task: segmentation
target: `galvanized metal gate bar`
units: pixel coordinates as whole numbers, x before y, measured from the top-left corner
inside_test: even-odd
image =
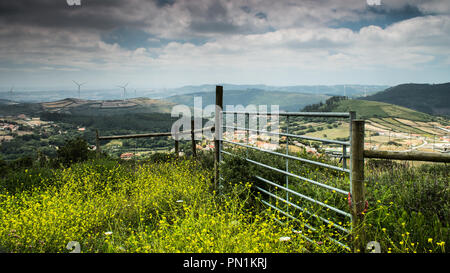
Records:
[[[287,203],[293,207],[319,220],[328,224],[333,224],[333,226],[339,229],[344,232],[349,234],[351,231],[342,226],[332,222],[314,213],[312,213],[300,206],[291,202],[289,203],[285,201],[287,200],[282,199],[282,198],[271,193],[266,191],[261,191],[286,203]],[[257,189],[261,190],[261,188],[256,186],[254,187],[259,188]]]
[[[263,200],[260,200],[262,203],[276,210],[286,216],[290,218],[303,224],[304,226],[313,231],[317,231],[317,229],[301,221],[288,213],[273,205]],[[255,188],[256,188],[262,192],[263,192],[284,202],[287,201],[280,197],[273,194],[261,188],[256,186]],[[350,250],[350,248],[345,244],[334,239],[327,235],[326,236],[327,238],[335,243],[340,245],[348,250]],[[304,239],[309,239],[310,242],[316,243],[307,237],[308,236],[303,235]],[[296,206],[295,207],[295,208],[300,209],[300,207]]]
[[[333,169],[339,171],[350,173],[350,169],[341,168],[339,167],[320,162],[315,161],[302,158],[276,152],[252,146],[246,145],[241,143],[237,143],[230,141],[226,140],[222,140],[223,142],[252,149],[259,151],[264,152],[282,157],[289,159],[300,161],[307,163],[313,164],[319,166],[328,168]],[[348,195],[348,191],[344,193]]]
[[[347,217],[351,217],[351,214],[348,213],[321,202],[314,199],[305,195],[299,193],[288,188],[282,186],[278,184],[266,179],[259,176],[254,176],[259,180],[276,187],[283,190],[291,193],[295,195],[304,199],[322,206],[334,211],[342,215]],[[294,205],[293,203],[286,199],[286,203],[291,204],[289,205]]]
[[[223,114],[245,114],[263,116],[269,116],[273,115],[280,116],[293,116],[314,117],[320,117],[339,118],[350,118],[351,114],[350,113],[352,112],[279,112],[273,113],[269,112],[263,113],[258,112],[236,111],[222,111]]]
[[[346,146],[350,146],[350,142],[346,142],[342,141],[325,139],[312,137],[285,133],[280,133],[267,131],[254,129],[245,128],[239,127],[227,126],[223,126],[223,128],[235,129],[240,130],[246,130],[261,133],[272,135],[284,136],[308,140],[321,142],[325,143],[336,144]]]
[[[328,191],[337,192],[346,195],[348,195],[349,192],[338,188],[321,183],[292,173],[287,172],[271,166],[255,161],[254,161],[247,158],[245,160],[256,165],[275,171],[283,174],[291,176],[310,183],[324,188],[330,190]]]

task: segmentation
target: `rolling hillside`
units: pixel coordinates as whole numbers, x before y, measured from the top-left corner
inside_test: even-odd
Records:
[[[246,106],[250,104],[259,105],[267,105],[270,110],[270,105],[280,105],[280,110],[291,111],[298,111],[307,105],[317,103],[325,100],[331,96],[320,94],[310,94],[289,92],[273,91],[268,91],[256,89],[249,90],[224,90],[224,105],[241,105]],[[215,92],[198,92],[189,94],[172,96],[166,99],[167,100],[179,104],[187,105],[193,107],[194,97],[202,97],[203,107],[215,103]]]
[[[355,111],[357,114],[357,118],[369,119],[372,118],[399,118],[408,120],[428,122],[437,119],[431,115],[400,106],[382,102],[362,100],[349,100],[342,97],[333,97],[324,102],[326,103],[310,105],[304,108],[303,111],[313,112],[317,111],[330,112],[342,112]]]
[[[9,105],[14,104],[16,103],[9,100],[4,99],[0,99],[0,105]]]
[[[334,107],[334,111],[341,112],[356,111],[358,118],[386,118],[393,117],[417,121],[430,121],[434,119],[431,115],[400,106],[382,102],[361,100],[345,100],[340,102]]]
[[[434,116],[397,105],[390,104],[382,102],[359,100],[349,100],[342,97],[332,97],[324,103],[312,105],[305,107],[302,111],[315,112],[344,112],[355,111],[358,119],[365,119],[365,144],[367,149],[395,151],[409,151],[414,150],[428,152],[436,152],[440,151],[445,152],[448,146],[448,141],[446,135],[448,135],[447,127],[450,121],[444,117]],[[315,120],[315,123],[307,120],[300,120],[293,129],[296,134],[340,140],[348,140],[349,132],[349,125],[348,121],[336,121],[324,120],[326,121]]]
[[[71,98],[51,102],[39,103],[20,103],[3,105],[0,109],[0,116],[10,116],[22,114],[33,115],[45,112],[54,113],[74,114],[83,115],[114,115],[136,113],[170,113],[173,103],[165,101],[145,98],[138,98],[130,99],[125,101],[121,100],[83,100]]]
[[[390,86],[383,85],[306,85],[284,86],[272,86],[261,84],[252,84],[248,85],[236,84],[222,84],[225,91],[230,90],[258,90],[278,92],[303,93],[329,95],[344,95],[355,97],[360,96],[366,93],[371,94],[384,90]],[[203,85],[191,85],[167,90],[168,93],[173,95],[167,95],[170,96],[181,95],[204,92],[213,92],[215,89],[215,85],[209,84],[205,84]]]
[[[364,100],[383,102],[398,105],[433,115],[441,115],[450,116],[450,83],[445,83],[443,84],[404,84],[389,88],[384,91],[375,94],[364,98]]]

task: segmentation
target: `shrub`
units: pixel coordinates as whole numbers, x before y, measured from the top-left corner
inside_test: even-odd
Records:
[[[1,159],[0,160],[0,174],[2,175],[6,173],[7,172],[7,168],[8,166],[7,162]]]
[[[71,140],[66,141],[64,145],[59,147],[57,151],[57,162],[62,164],[68,166],[73,163],[82,162],[94,157],[94,152],[89,150],[89,146],[87,142],[82,137],[78,137]]]
[[[168,162],[176,159],[177,158],[175,154],[169,153],[165,153],[157,152],[150,155],[147,160],[149,162],[157,163]]]
[[[223,180],[229,182],[225,186],[231,184],[237,184],[239,183],[253,181],[254,179],[252,170],[254,169],[252,165],[244,159],[240,157],[230,157],[221,165],[220,172],[221,176]]]
[[[402,145],[394,141],[388,141],[387,144],[388,145],[400,146]]]

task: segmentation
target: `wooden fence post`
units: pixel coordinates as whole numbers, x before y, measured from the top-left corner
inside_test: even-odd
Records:
[[[365,248],[365,234],[363,222],[364,218],[364,212],[366,208],[364,176],[364,127],[365,123],[364,120],[352,120],[351,131],[351,197],[351,201],[353,248],[355,252],[364,252]]]
[[[100,145],[99,134],[98,129],[96,129],[96,148],[97,158],[100,155],[101,151]]]
[[[349,111],[349,116],[350,114],[349,121],[349,132],[350,138],[348,139],[351,139],[352,129],[352,121],[356,119],[356,112],[354,111]],[[348,158],[348,163],[346,158],[347,154],[347,150],[348,146],[343,146],[343,163],[344,161],[343,167],[346,168],[347,168],[350,163],[350,158]],[[351,147],[352,146],[348,147],[351,148]]]
[[[196,145],[194,129],[194,119],[191,119],[191,133],[192,149],[193,157],[196,157]]]
[[[177,158],[179,155],[179,146],[178,133],[175,137],[175,154]]]
[[[215,153],[214,162],[215,174],[214,179],[215,187],[217,190],[217,188],[219,184],[219,164],[221,156],[220,155],[221,136],[222,128],[222,116],[221,112],[223,108],[223,86],[216,86],[216,100],[215,105],[216,103],[215,112],[215,130],[214,145]]]

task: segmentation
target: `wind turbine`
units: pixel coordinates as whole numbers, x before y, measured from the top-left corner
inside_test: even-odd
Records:
[[[81,83],[79,83],[73,80],[73,81],[78,87],[78,96],[80,99],[80,92],[81,86],[85,84],[87,82]]]
[[[344,98],[346,95],[346,85],[344,85]]]
[[[12,97],[13,93],[14,86],[11,87],[9,92],[11,97]]]
[[[126,94],[126,87],[129,83],[128,82],[123,86],[118,85],[117,87],[119,87],[123,89],[122,98],[125,98]]]

